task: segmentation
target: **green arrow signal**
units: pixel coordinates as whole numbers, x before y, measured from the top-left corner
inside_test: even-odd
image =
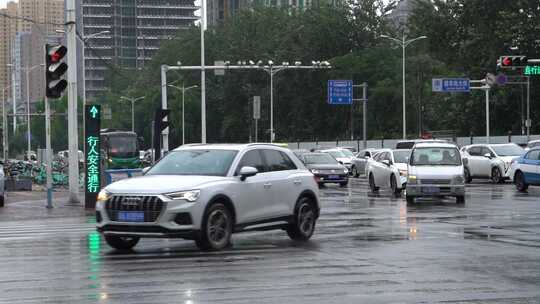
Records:
[[[97,110],[96,106],[92,106],[91,110],[90,108],[90,113],[92,114],[92,118],[96,118],[96,117],[98,113],[98,108]]]

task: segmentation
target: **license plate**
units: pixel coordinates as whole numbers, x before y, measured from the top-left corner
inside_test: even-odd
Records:
[[[440,192],[440,188],[438,187],[424,187],[423,189],[422,187],[422,192],[425,193],[431,194],[435,193],[439,193]]]
[[[340,179],[339,175],[330,175],[329,174],[328,179]]]
[[[130,222],[144,222],[144,212],[136,211],[119,211],[118,214],[118,219],[119,221]]]

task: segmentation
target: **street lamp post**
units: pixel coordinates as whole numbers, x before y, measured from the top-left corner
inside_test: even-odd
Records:
[[[402,39],[398,39],[387,35],[382,35],[379,37],[388,39],[396,43],[402,47],[402,92],[403,114],[403,139],[406,139],[406,100],[405,77],[405,50],[407,46],[416,41],[427,38],[426,36],[422,36],[412,39],[406,40],[407,36],[405,35],[402,36]]]
[[[31,159],[31,132],[30,111],[30,92],[29,79],[29,75],[32,70],[41,66],[44,66],[44,64],[40,64],[30,67],[26,66],[24,69],[25,69],[26,75],[26,81],[27,113],[27,156],[29,162]]]
[[[185,143],[185,110],[184,112],[185,106],[185,92],[191,89],[199,87],[197,85],[191,86],[186,88],[183,82],[182,87],[174,86],[176,85],[171,85],[169,84],[168,86],[176,89],[181,91],[182,93],[182,145],[186,144]]]
[[[7,127],[7,115],[5,107],[5,96],[6,90],[7,90],[12,86],[6,86],[2,91],[2,111],[3,119],[2,123],[3,135],[3,156],[4,164],[7,160],[8,156],[8,143],[7,136],[8,132]]]
[[[122,96],[121,95],[120,99],[126,100],[131,102],[131,114],[132,126],[131,131],[134,132],[134,103],[138,100],[144,99],[145,97],[146,96],[136,97],[138,98],[133,98]]]

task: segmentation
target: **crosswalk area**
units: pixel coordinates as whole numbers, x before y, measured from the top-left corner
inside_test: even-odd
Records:
[[[39,221],[7,222],[0,222],[0,242],[3,242],[15,239],[41,238],[50,235],[79,235],[95,231],[95,224],[83,220],[82,218],[79,222],[66,220],[68,221]]]

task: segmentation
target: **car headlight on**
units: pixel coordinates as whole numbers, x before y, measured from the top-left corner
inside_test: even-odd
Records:
[[[318,174],[321,172],[319,170],[315,169],[311,169],[310,171],[314,174]]]
[[[110,193],[106,191],[104,189],[102,190],[98,193],[97,200],[98,202],[101,201],[105,202],[106,201],[110,198]]]
[[[343,172],[344,174],[348,174],[349,172],[349,170],[345,168]]]
[[[189,191],[184,191],[176,192],[165,194],[165,195],[171,199],[176,200],[185,200],[191,202],[193,202],[197,200],[200,195],[200,190],[191,190]]]
[[[410,184],[416,184],[417,182],[417,177],[414,175],[408,175],[407,183]]]
[[[399,170],[399,175],[401,176],[405,176],[405,178],[408,174],[408,171],[406,170]]]

